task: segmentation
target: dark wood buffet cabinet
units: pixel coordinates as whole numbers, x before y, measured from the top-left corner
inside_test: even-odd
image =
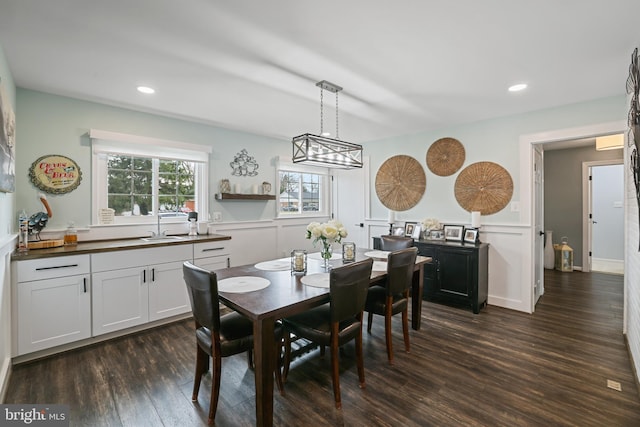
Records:
[[[458,242],[435,240],[415,240],[414,244],[418,249],[420,255],[433,258],[432,264],[425,264],[423,298],[430,301],[441,302],[470,307],[476,315],[487,304],[488,290],[488,252],[489,244],[485,243],[472,244]],[[380,241],[379,237],[373,237],[374,249],[380,249]]]

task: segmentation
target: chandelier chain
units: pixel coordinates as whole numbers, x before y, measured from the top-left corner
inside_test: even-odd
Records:
[[[338,110],[338,92],[335,93],[336,103],[336,139],[339,139],[339,129]]]
[[[320,119],[320,135],[324,134],[323,133],[323,89],[321,86],[320,97],[321,110]]]

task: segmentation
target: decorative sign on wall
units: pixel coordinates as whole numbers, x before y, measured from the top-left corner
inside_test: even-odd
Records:
[[[33,162],[30,168],[29,176],[33,184],[42,191],[53,194],[62,194],[70,192],[77,188],[81,182],[82,176],[81,170],[73,160],[67,157],[59,155],[46,155]]]
[[[230,164],[232,170],[232,175],[237,176],[255,176],[259,173],[257,171],[259,166],[254,157],[248,155],[247,149],[243,149],[238,153],[237,153],[234,159]]]

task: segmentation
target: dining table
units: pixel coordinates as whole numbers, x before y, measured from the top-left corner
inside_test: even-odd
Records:
[[[256,426],[273,426],[273,404],[274,372],[276,365],[276,342],[274,332],[277,320],[305,311],[329,301],[329,287],[315,286],[307,280],[326,272],[318,253],[309,253],[306,262],[306,273],[293,275],[289,258],[260,263],[238,266],[216,270],[219,287],[219,300],[225,305],[249,318],[253,324],[256,420]],[[420,330],[424,273],[424,265],[432,261],[430,257],[417,256],[411,289],[411,325],[414,330]],[[371,275],[371,285],[383,284],[386,277],[386,252],[357,248],[355,261],[363,260],[370,257],[374,258],[374,268]],[[338,253],[333,255],[337,258],[329,260],[332,268],[338,268],[344,264]],[[227,287],[235,282],[241,282],[238,288]],[[242,283],[250,285],[246,290],[242,290]]]

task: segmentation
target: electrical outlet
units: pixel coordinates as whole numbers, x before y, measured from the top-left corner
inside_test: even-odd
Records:
[[[621,391],[621,385],[619,382],[607,379],[607,387],[613,389],[617,391]]]
[[[511,202],[511,212],[520,212],[520,206],[519,202],[515,201],[513,202]]]
[[[220,212],[213,212],[213,222],[222,222],[222,213]]]

